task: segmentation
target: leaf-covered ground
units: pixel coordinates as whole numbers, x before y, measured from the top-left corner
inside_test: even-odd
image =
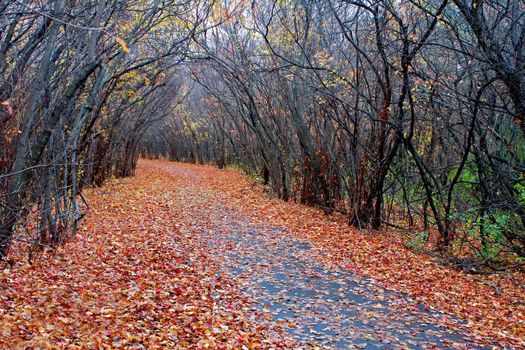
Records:
[[[122,348],[151,349],[197,349],[288,348],[294,345],[276,332],[269,332],[258,316],[250,310],[250,301],[240,294],[237,282],[219,273],[216,265],[193,237],[181,233],[181,226],[176,217],[177,204],[172,198],[184,185],[176,178],[167,176],[150,167],[141,167],[137,177],[118,181],[113,181],[101,189],[90,190],[86,195],[91,209],[76,237],[53,255],[46,254],[32,265],[27,264],[25,254],[12,254],[9,258],[16,261],[13,267],[0,271],[0,349],[45,349],[49,348],[72,349],[118,349]],[[13,252],[23,247],[14,246]]]
[[[13,266],[0,269],[0,348],[138,348],[212,349],[216,348],[249,349],[334,347],[339,348],[479,348],[488,346],[521,348],[525,346],[524,275],[517,272],[500,276],[473,276],[443,267],[436,261],[408,250],[390,234],[360,232],[347,227],[343,221],[308,207],[269,199],[237,172],[199,166],[155,161],[141,161],[136,177],[111,182],[102,188],[88,191],[89,213],[76,237],[56,252],[43,254],[32,266],[26,263],[24,253],[12,254]],[[25,251],[20,243],[12,251]]]

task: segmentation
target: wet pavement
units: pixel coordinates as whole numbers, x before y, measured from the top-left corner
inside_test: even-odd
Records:
[[[482,349],[486,347],[477,345],[463,330],[463,324],[451,316],[423,306],[402,294],[386,290],[372,280],[340,269],[321,265],[316,258],[321,252],[307,242],[300,241],[285,227],[261,226],[261,222],[224,205],[226,198],[210,189],[188,187],[179,191],[181,210],[182,219],[190,221],[192,229],[188,233],[206,245],[210,255],[220,262],[222,272],[237,280],[243,290],[254,302],[254,311],[258,312],[270,323],[278,326],[303,344],[304,348],[359,349]],[[191,208],[184,208],[184,202],[193,203]],[[220,303],[220,292],[212,296]],[[187,177],[192,175],[184,172],[181,176]],[[194,205],[200,200],[203,205]]]

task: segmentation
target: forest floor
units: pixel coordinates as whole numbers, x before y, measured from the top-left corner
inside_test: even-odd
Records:
[[[342,218],[328,216],[312,208],[268,198],[261,189],[235,171],[161,161],[140,160],[136,177],[111,181],[101,189],[89,189],[85,194],[90,210],[75,238],[55,251],[41,254],[32,265],[28,263],[22,243],[17,243],[10,257],[13,266],[5,265],[0,272],[0,349],[53,348],[219,349],[404,348],[525,348],[525,277],[521,272],[483,276],[474,276],[442,266],[436,259],[410,251],[393,234],[355,230],[347,226]]]

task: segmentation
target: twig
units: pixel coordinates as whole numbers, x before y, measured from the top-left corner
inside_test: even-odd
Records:
[[[496,271],[501,272],[513,269],[518,269],[525,266],[525,263],[520,263],[516,264],[500,268],[499,268],[488,266],[492,269]]]
[[[329,213],[334,212],[338,212],[342,214],[347,214],[347,212],[345,210],[333,207],[329,207],[320,205],[316,205],[317,208]]]
[[[386,221],[382,221],[382,223],[390,227],[392,227],[400,230],[407,231],[411,231],[411,229],[409,228],[403,227]]]
[[[82,194],[82,191],[80,191],[79,194],[80,197],[85,205],[86,205],[87,209],[90,209],[89,205],[87,201]]]
[[[500,288],[490,283],[480,279],[476,278],[475,279],[475,280],[481,283],[494,289],[496,293],[500,296],[502,296],[503,295]]]

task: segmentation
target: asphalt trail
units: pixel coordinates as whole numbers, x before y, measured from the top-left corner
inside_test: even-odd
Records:
[[[254,300],[254,311],[263,314],[269,323],[276,324],[308,348],[357,349],[481,349],[485,348],[475,344],[467,334],[457,329],[462,327],[460,322],[453,317],[425,307],[399,293],[385,290],[373,281],[342,270],[320,265],[315,258],[320,252],[307,242],[299,241],[287,227],[275,227],[269,222],[261,226],[261,220],[226,205],[229,201],[226,194],[215,189],[203,187],[204,181],[198,181],[200,175],[189,170],[165,166],[161,168],[181,178],[185,186],[177,190],[180,220],[191,222],[191,233],[202,243],[213,258],[220,262],[222,272],[237,280],[242,286],[244,292]]]

